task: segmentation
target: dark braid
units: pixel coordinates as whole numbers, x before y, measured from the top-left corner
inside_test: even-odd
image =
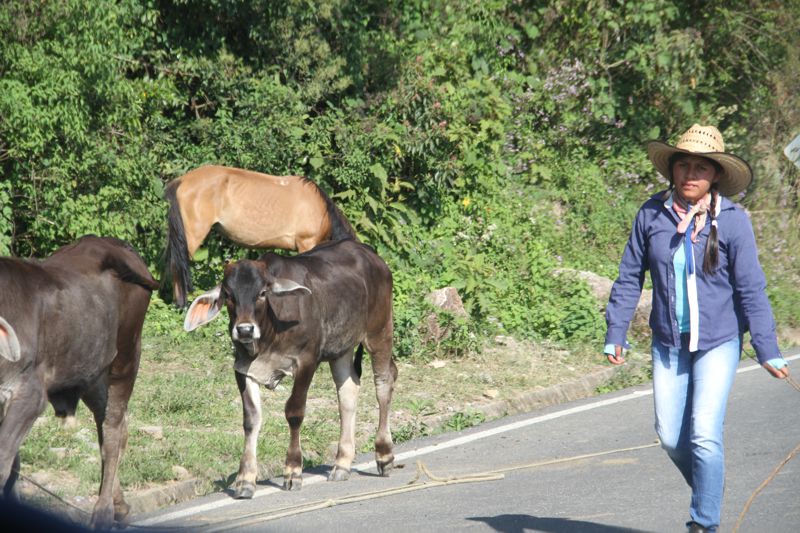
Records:
[[[715,182],[711,188],[711,200],[708,214],[711,225],[710,231],[706,245],[703,266],[703,270],[705,274],[710,275],[716,270],[719,260],[719,247],[716,217],[716,204],[718,200],[717,185]]]

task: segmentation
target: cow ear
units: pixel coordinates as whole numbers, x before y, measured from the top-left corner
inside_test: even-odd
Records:
[[[216,317],[221,310],[222,304],[220,285],[201,295],[194,300],[187,311],[184,323],[184,330],[188,332],[208,323]]]
[[[308,294],[311,294],[311,290],[305,286],[304,286],[289,279],[283,278],[277,278],[272,281],[271,288],[271,293],[279,296],[284,295],[298,291],[304,291]]]
[[[4,318],[0,317],[0,357],[7,359],[11,362],[15,362],[19,361],[21,354],[20,346],[18,338],[14,329]]]

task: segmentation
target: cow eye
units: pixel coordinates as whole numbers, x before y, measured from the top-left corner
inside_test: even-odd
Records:
[[[266,299],[267,295],[267,291],[268,290],[264,289],[259,293],[259,299]]]

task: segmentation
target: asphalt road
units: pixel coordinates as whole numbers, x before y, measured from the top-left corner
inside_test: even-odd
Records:
[[[607,533],[625,531],[672,532],[685,531],[690,493],[682,478],[655,441],[651,387],[647,385],[498,420],[465,431],[412,441],[396,447],[397,467],[389,478],[376,477],[371,455],[359,456],[350,481],[338,483],[324,482],[326,469],[304,472],[304,489],[287,493],[280,489],[281,478],[261,482],[254,500],[238,501],[225,494],[213,495],[134,518],[132,526],[199,531],[357,532],[470,530],[514,533],[527,531]],[[732,531],[749,497],[800,442],[800,393],[788,384],[771,378],[765,371],[746,361],[741,367],[730,398],[726,426],[726,484],[721,531]],[[800,529],[800,457],[793,458],[755,498],[738,531],[743,532],[797,533]],[[795,380],[800,372],[794,362]]]

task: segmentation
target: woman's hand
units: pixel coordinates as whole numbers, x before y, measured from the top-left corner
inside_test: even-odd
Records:
[[[784,365],[781,369],[774,368],[770,363],[766,362],[761,365],[773,376],[778,379],[783,379],[789,377],[789,367]]]
[[[615,349],[615,355],[605,354],[607,358],[610,363],[616,365],[622,365],[625,361],[623,354],[622,346],[616,344]]]

